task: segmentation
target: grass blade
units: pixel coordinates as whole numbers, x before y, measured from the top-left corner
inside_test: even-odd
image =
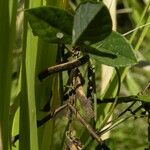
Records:
[[[5,2],[2,0],[0,0],[0,11],[1,9],[0,18],[0,63],[0,105],[0,149],[4,149],[7,150],[9,146],[9,137],[10,133],[9,126],[9,109],[10,101],[11,83],[12,63],[12,51],[14,47],[15,32],[16,24],[16,11],[17,3],[16,1],[10,2],[7,0]]]
[[[30,30],[26,30],[28,29],[26,20],[25,18],[24,25],[24,29],[23,46],[23,50],[22,69],[22,89],[20,107],[20,138],[19,149],[21,150],[25,150],[29,149],[34,150],[38,150],[38,144],[37,127],[36,120],[37,120],[36,116],[36,112],[35,93],[35,79],[36,61],[37,53],[38,39],[33,36]],[[41,0],[35,1],[31,1],[26,1],[25,4],[25,8],[32,7],[40,6],[41,4]]]

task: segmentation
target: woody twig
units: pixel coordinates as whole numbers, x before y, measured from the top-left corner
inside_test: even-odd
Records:
[[[91,125],[87,123],[76,109],[69,103],[68,102],[68,106],[72,112],[76,115],[77,118],[83,125],[88,131],[94,139],[96,139],[97,142],[101,144],[103,143],[102,139],[97,135],[95,130],[91,127]]]

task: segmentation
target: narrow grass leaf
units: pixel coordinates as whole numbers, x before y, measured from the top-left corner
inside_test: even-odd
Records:
[[[38,143],[37,126],[36,119],[37,121],[36,112],[35,93],[35,81],[36,77],[35,76],[37,52],[38,40],[37,38],[33,37],[33,34],[28,30],[27,25],[27,21],[25,17],[24,26],[24,31],[23,46],[22,73],[22,89],[20,107],[20,134],[19,149],[21,150],[25,150],[29,149],[34,150],[38,150]],[[26,1],[25,4],[25,8],[31,7],[35,7],[40,5],[42,0],[34,1],[31,0],[29,5],[29,1]]]
[[[138,95],[137,98],[138,96],[138,100],[145,102],[146,102],[150,103],[150,95]]]
[[[11,3],[10,1],[6,0],[5,2],[2,0],[0,0],[0,11],[1,9],[0,18],[0,63],[0,149],[3,149],[8,150],[9,146],[10,131],[9,124],[10,126],[9,115],[9,110],[11,89],[12,61],[12,53],[14,46],[15,32],[16,24],[16,12],[17,2],[15,1]]]
[[[43,112],[42,110],[45,105],[49,103],[50,107],[54,109],[53,106],[53,104],[50,105],[50,104],[55,93],[58,95],[58,94],[55,88],[54,87],[52,88],[52,85],[57,85],[57,83],[52,81],[56,78],[55,76],[51,76],[42,82],[39,81],[37,77],[36,80],[35,86],[36,90],[36,98],[37,114],[37,118],[38,120],[41,119],[47,115],[47,112]],[[40,40],[39,40],[37,53],[36,72],[36,76],[38,75],[40,71],[47,68],[47,67],[55,65],[57,53],[57,49],[58,45],[54,44],[49,44],[44,41]],[[56,126],[55,125],[55,120],[51,120],[47,122],[44,125],[39,128],[38,129],[38,133],[39,149],[49,150],[50,149],[61,149],[62,147],[56,148],[59,147],[55,145],[56,140],[54,137],[54,130]],[[65,8],[66,6],[66,0],[47,0],[47,5],[59,7],[61,8]],[[59,103],[59,99],[55,99],[55,103]],[[52,89],[52,93],[51,92]],[[53,145],[54,143],[54,147]]]

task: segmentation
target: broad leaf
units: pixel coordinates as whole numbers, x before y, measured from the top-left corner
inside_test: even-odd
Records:
[[[76,43],[88,41],[90,43],[95,43],[101,40],[102,40],[110,34],[112,30],[112,23],[109,11],[105,5],[101,2],[98,3],[86,1],[86,2],[80,4],[77,9],[75,13],[74,20],[73,31],[73,35],[72,40],[73,44],[78,44]]]
[[[48,42],[54,43],[58,43],[59,39],[59,35],[61,35],[61,40],[65,43],[71,43],[72,30],[73,24],[73,16],[68,12],[62,9],[57,8],[53,7],[37,7],[39,8],[35,8],[26,10],[26,15],[33,32],[33,34],[44,40]]]
[[[91,58],[92,57],[101,63],[104,64],[115,67],[122,67],[135,64],[136,63],[136,59],[131,46],[125,38],[118,33],[113,31],[109,36],[102,41],[99,42],[90,46],[86,46],[89,47],[84,51],[91,54]],[[103,55],[100,54],[103,53]]]

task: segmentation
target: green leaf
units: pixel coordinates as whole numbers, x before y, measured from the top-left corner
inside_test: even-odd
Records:
[[[88,46],[87,50],[86,48],[86,52],[91,54],[91,58],[92,57],[101,63],[104,64],[115,67],[122,67],[135,64],[137,62],[134,54],[132,50],[132,48],[128,41],[122,36],[118,33],[113,31],[109,36],[102,41],[99,42],[90,46]],[[100,54],[103,53],[103,56]]]
[[[150,102],[150,95],[138,95],[137,98],[138,96],[138,100],[145,102]]]
[[[74,20],[73,31],[73,35],[72,40],[73,44],[77,44],[76,43],[88,41],[90,43],[95,43],[101,40],[102,40],[110,34],[112,30],[112,23],[109,11],[105,5],[101,2],[98,2],[98,3],[86,1],[86,2],[80,4],[77,9],[75,13]]]
[[[13,51],[15,43],[16,35],[15,37],[16,24],[16,20],[17,2],[15,1],[11,2],[13,1],[6,0],[5,2],[0,1],[0,11],[1,9],[0,16],[0,149],[3,150],[9,150],[10,148],[10,134],[11,136],[10,129],[10,115],[9,113],[11,97],[11,89],[12,81],[11,77],[12,73]]]
[[[62,33],[63,37],[61,38],[62,42],[67,43],[71,43],[72,30],[73,24],[73,16],[68,12],[62,9],[61,9],[54,7],[39,7],[35,8],[26,10],[26,15],[33,32],[34,35],[48,42],[54,43],[58,43],[59,39],[59,34],[57,33]]]

